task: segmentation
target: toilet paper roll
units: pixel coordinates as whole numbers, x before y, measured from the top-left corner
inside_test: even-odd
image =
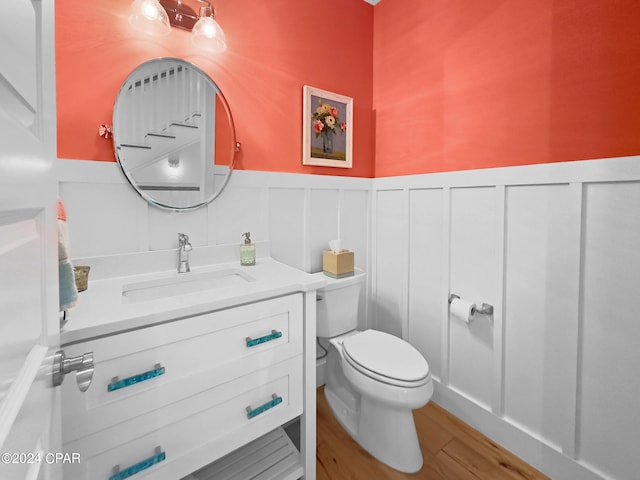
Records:
[[[454,298],[450,305],[450,312],[452,316],[459,319],[466,323],[468,323],[474,320],[476,314],[477,308],[475,304],[460,298]]]

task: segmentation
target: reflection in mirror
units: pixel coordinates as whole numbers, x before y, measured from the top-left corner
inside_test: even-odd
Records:
[[[114,108],[113,135],[117,160],[125,176],[138,193],[153,205],[174,210],[192,209],[206,205],[220,194],[227,182],[233,166],[236,144],[234,127],[229,107],[219,88],[202,70],[180,59],[164,58],[149,61],[136,68],[125,81],[118,95]]]

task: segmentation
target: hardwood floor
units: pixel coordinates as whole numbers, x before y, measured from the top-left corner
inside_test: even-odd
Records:
[[[317,392],[317,480],[402,480],[409,479],[432,480],[549,480],[550,479],[469,426],[450,414],[433,402],[414,412],[414,416],[424,460],[423,468],[415,474],[407,474],[399,472],[379,462],[360,447],[342,428],[334,417],[324,395],[324,387],[320,387]]]

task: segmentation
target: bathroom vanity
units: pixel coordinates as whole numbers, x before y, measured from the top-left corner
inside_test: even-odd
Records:
[[[323,279],[286,266],[270,258],[259,258],[255,266],[241,267],[238,262],[210,265],[179,274],[175,270],[90,279],[88,290],[80,294],[79,302],[62,334],[62,346],[68,358],[93,352],[95,370],[89,390],[81,392],[70,374],[62,386],[64,452],[80,454],[80,463],[65,465],[65,480],[122,480],[126,478],[181,479],[217,478],[222,470],[232,478],[277,479],[315,479],[315,327],[316,289],[324,285]]]

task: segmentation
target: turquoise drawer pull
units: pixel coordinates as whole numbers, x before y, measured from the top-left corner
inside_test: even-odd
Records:
[[[120,380],[119,377],[113,377],[111,382],[108,386],[108,392],[110,392],[130,386],[150,379],[155,378],[165,373],[165,367],[163,367],[159,364],[156,364],[154,369],[140,374],[136,375]]]
[[[253,409],[249,406],[246,407],[247,414],[247,418],[250,419],[282,403],[283,399],[274,393],[272,396],[272,400],[260,406],[255,409]]]
[[[166,458],[166,452],[162,451],[159,445],[155,450],[155,455],[144,460],[121,471],[119,465],[113,467],[113,473],[108,480],[123,480],[151,467],[165,460]]]
[[[246,337],[246,347],[252,347],[282,337],[282,333],[272,329],[272,333],[259,338],[253,339],[250,337]]]

